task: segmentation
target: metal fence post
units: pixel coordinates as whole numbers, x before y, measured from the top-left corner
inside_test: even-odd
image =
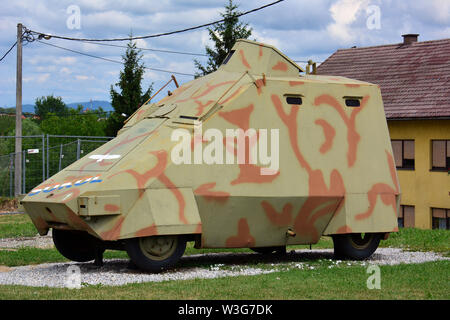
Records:
[[[22,194],[25,194],[26,186],[26,150],[22,151],[23,156],[22,161]]]
[[[43,183],[46,179],[45,178],[45,136],[43,133],[42,138],[42,181]]]
[[[14,158],[15,154],[13,153],[11,153],[10,156],[10,197],[13,197],[13,189],[14,191],[13,184],[14,164]]]
[[[62,158],[63,154],[62,156],[63,145],[61,143],[60,145],[60,150],[59,159],[59,163],[58,172],[61,171],[62,163]]]
[[[47,133],[46,137],[47,143],[47,166],[46,179],[50,178],[49,177],[49,158],[50,160],[49,151],[49,136]]]
[[[76,159],[79,160],[80,156],[80,140],[78,137],[77,142],[77,152]]]

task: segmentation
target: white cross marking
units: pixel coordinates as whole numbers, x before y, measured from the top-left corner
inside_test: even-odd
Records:
[[[92,155],[88,157],[91,159],[97,160],[96,162],[98,163],[106,159],[107,160],[120,158],[122,156],[120,155],[113,155],[108,154],[104,155]]]

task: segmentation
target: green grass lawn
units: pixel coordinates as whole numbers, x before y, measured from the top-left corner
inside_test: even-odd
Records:
[[[202,279],[175,281],[169,281],[158,283],[131,284],[117,287],[95,286],[89,286],[79,289],[33,288],[21,286],[0,286],[0,300],[9,299],[181,299],[201,299],[210,300],[217,299],[234,300],[247,299],[251,300],[270,299],[277,300],[296,299],[450,299],[450,261],[440,261],[412,265],[380,266],[381,288],[369,290],[366,284],[369,275],[366,268],[361,266],[346,266],[330,269],[324,266],[313,269],[282,271],[263,275],[230,277],[214,279]]]
[[[136,284],[114,287],[88,285],[78,290],[2,285],[0,289],[0,300],[7,299],[208,299],[274,299],[278,300],[291,299],[450,299],[450,261],[439,261],[420,264],[405,264],[393,266],[381,266],[381,290],[369,290],[366,285],[368,276],[366,266],[355,264],[329,268],[331,262],[327,260],[309,260],[306,265],[314,267],[301,269],[292,268],[263,275],[230,277],[215,279],[203,279]],[[388,240],[381,242],[381,247],[400,247],[407,250],[434,251],[450,256],[450,231],[441,230],[402,229],[398,232],[391,234]],[[23,265],[67,261],[54,249],[20,248],[13,250],[0,250],[0,265],[12,267]],[[0,216],[0,237],[19,237],[36,235],[36,230],[26,214],[25,215]],[[184,255],[224,251],[243,252],[252,252],[248,249],[221,250],[205,249],[196,250],[190,242]],[[332,238],[322,237],[318,244],[313,245],[312,248],[333,248]],[[119,258],[128,259],[127,253],[118,251],[105,251],[105,258]],[[182,263],[183,267],[198,266],[209,267],[213,262],[203,261],[197,262]],[[257,259],[253,262],[246,262],[246,265],[262,268],[270,268],[270,264],[264,263]],[[309,246],[288,246],[288,250],[310,247]]]
[[[14,215],[4,215],[0,216],[0,238],[23,237],[29,237],[36,236],[38,233],[31,220],[28,215],[24,214],[16,214]]]
[[[399,232],[391,233],[387,241],[381,241],[380,246],[383,247],[395,247],[402,248],[413,251],[429,251],[440,252],[448,256],[450,252],[450,230],[425,230],[413,228],[407,228],[403,229],[400,229]]]

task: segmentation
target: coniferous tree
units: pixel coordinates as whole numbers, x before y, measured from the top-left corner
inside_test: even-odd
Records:
[[[198,60],[194,60],[195,66],[199,71],[195,76],[202,76],[208,74],[217,70],[231,50],[237,39],[246,39],[250,37],[253,30],[247,26],[249,25],[239,22],[239,17],[237,17],[240,13],[237,9],[239,5],[235,5],[232,0],[229,0],[228,5],[225,6],[225,13],[221,13],[222,18],[225,19],[222,23],[218,23],[212,28],[207,28],[211,39],[214,43],[214,49],[206,45],[206,52],[209,58],[205,67]]]
[[[109,136],[115,136],[119,130],[123,127],[123,122],[141,106],[145,102],[150,98],[152,90],[152,84],[144,93],[141,84],[143,78],[145,66],[141,63],[142,57],[141,50],[137,49],[136,44],[131,41],[127,45],[126,53],[122,57],[124,64],[124,68],[120,73],[119,82],[114,84],[120,88],[120,92],[117,92],[112,84],[110,91],[111,97],[111,104],[114,109],[107,122],[106,133]]]

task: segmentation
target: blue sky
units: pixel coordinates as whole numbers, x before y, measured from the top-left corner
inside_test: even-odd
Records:
[[[276,46],[293,60],[309,60],[322,61],[338,49],[343,48],[377,45],[402,42],[401,34],[418,32],[420,41],[450,38],[450,0],[426,0],[420,1],[384,0],[286,0],[276,5],[242,17],[241,21],[248,23],[253,30],[252,39]],[[11,1],[1,0],[0,23],[0,56],[16,41],[16,25],[20,22],[32,30],[71,37],[98,38],[109,38],[126,37],[131,31],[137,36],[177,30],[218,20],[227,0],[168,0],[148,1],[142,0],[68,0],[31,0]],[[23,104],[33,104],[36,98],[51,94],[62,97],[66,103],[94,100],[110,100],[109,87],[117,81],[122,65],[90,58],[34,42],[23,47]],[[202,53],[209,42],[207,29],[203,29],[171,36],[137,41],[138,47]],[[191,74],[195,73],[194,58],[204,62],[207,58],[145,51],[143,61],[147,67],[156,68]],[[15,48],[0,64],[0,107],[15,106],[16,53]],[[48,43],[119,61],[125,49],[54,39],[50,39]],[[155,91],[170,78],[170,74],[146,70],[143,82],[144,87],[154,83]],[[235,0],[241,11],[246,11],[274,1]],[[69,28],[66,22],[75,22],[69,7],[75,5],[80,11],[80,29]],[[179,75],[177,79],[181,83],[189,81],[192,77]]]

